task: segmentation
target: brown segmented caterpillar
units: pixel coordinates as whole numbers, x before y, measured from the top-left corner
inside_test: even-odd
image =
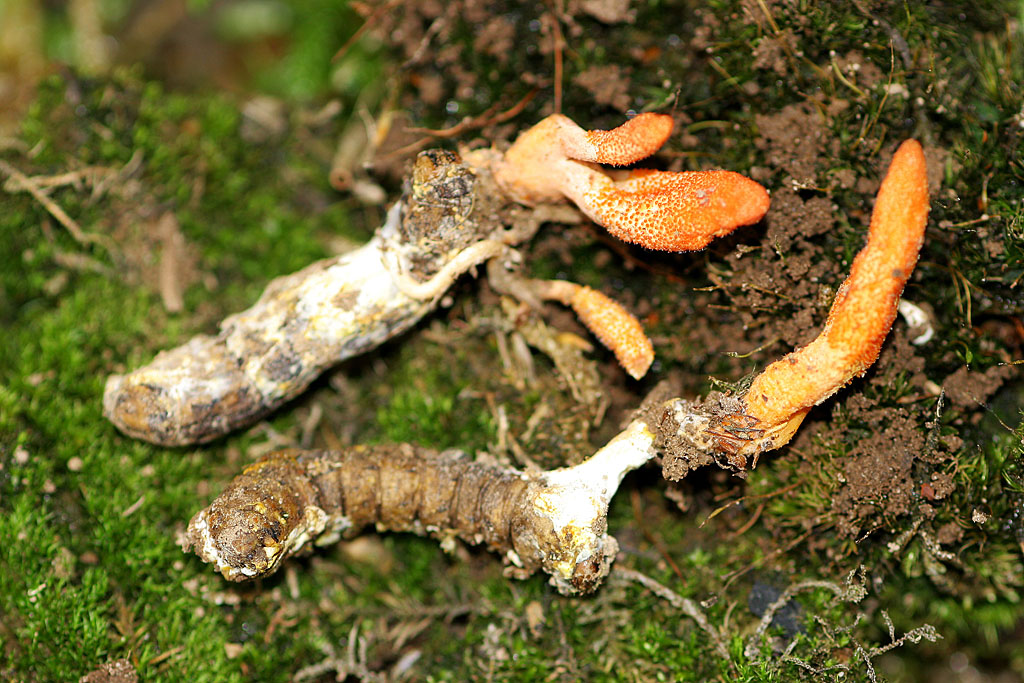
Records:
[[[189,523],[183,543],[185,550],[192,548],[230,580],[241,581],[269,575],[289,556],[357,533],[370,524],[382,531],[406,531],[441,539],[443,548],[450,549],[456,537],[472,544],[482,544],[506,558],[508,575],[522,579],[540,569],[551,576],[550,582],[566,595],[593,591],[608,573],[619,546],[607,530],[607,507],[624,475],[653,457],[654,432],[640,418],[588,460],[573,467],[530,474],[497,465],[475,462],[459,451],[439,452],[411,445],[358,446],[342,451],[279,451],[268,455],[244,470],[210,506],[196,514]]]

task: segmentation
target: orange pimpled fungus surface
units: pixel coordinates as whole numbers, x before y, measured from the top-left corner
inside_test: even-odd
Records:
[[[614,353],[620,365],[635,379],[643,378],[653,361],[654,355],[653,346],[638,320],[619,304],[602,293],[585,286],[576,286],[576,290],[568,302],[578,317],[598,338],[602,343]]]
[[[678,173],[649,170],[636,170],[628,173],[627,179],[592,183],[577,201],[584,211],[618,238],[652,249],[667,251],[685,251],[702,249],[713,239],[730,233],[737,227],[757,222],[767,211],[770,201],[767,191],[756,182],[732,171],[682,172]]]
[[[643,113],[629,120],[625,123],[609,131],[584,131],[566,118],[568,125],[563,130],[562,149],[568,157],[582,161],[613,165],[627,165],[651,156],[666,143],[673,126],[672,116],[653,113]]]
[[[759,221],[766,212],[770,201],[767,191],[756,182],[730,171],[670,172],[643,169],[608,173],[596,164],[625,165],[650,156],[667,141],[674,123],[669,115],[646,113],[637,116],[610,131],[585,131],[563,115],[551,115],[519,136],[495,167],[495,178],[510,197],[526,204],[556,201],[566,196],[591,218],[619,238],[651,249],[671,251],[697,250],[738,227]]]
[[[754,380],[744,398],[747,415],[756,419],[758,428],[774,436],[772,443],[753,443],[748,446],[778,447],[787,441],[809,408],[827,398],[853,378],[861,374],[877,359],[882,344],[896,316],[900,296],[917,260],[927,222],[929,207],[926,167],[922,146],[915,140],[906,140],[897,150],[879,190],[871,220],[867,244],[855,258],[850,275],[840,288],[823,330],[811,343],[770,365]]]

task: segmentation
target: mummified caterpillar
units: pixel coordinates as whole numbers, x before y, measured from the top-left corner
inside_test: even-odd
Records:
[[[526,132],[505,152],[487,148],[467,152],[465,164],[450,152],[430,151],[419,155],[405,197],[389,212],[387,222],[367,245],[347,255],[317,263],[297,273],[273,281],[253,308],[224,320],[217,336],[197,336],[184,346],[160,354],[149,366],[108,380],[104,397],[104,414],[125,434],[162,445],[181,445],[208,441],[255,421],[303,390],[324,368],[375,346],[408,328],[425,315],[460,274],[530,238],[542,218],[539,206],[532,220],[505,230],[498,209],[511,200],[532,206],[568,199],[619,237],[658,249],[696,249],[741,225],[757,222],[768,208],[768,194],[760,185],[735,173],[720,171],[675,173],[636,171],[623,178],[602,171],[596,164],[626,165],[647,157],[665,143],[672,129],[671,116],[645,113],[610,131],[585,131],[562,115],[552,115]],[[653,351],[637,320],[610,299],[587,288],[564,285],[554,298],[569,304],[637,379],[650,367]]]
[[[386,223],[368,244],[347,254],[315,263],[299,272],[273,280],[254,307],[223,320],[218,336],[199,335],[181,347],[160,353],[152,363],[129,374],[109,377],[104,394],[104,413],[124,434],[162,445],[179,445],[209,441],[256,420],[304,390],[325,368],[372,348],[412,326],[436,306],[438,296],[413,291],[417,285],[430,285],[443,292],[458,275],[504,249],[506,241],[521,241],[529,236],[503,229],[501,222],[492,219],[499,191],[478,186],[487,183],[449,152],[434,150],[419,155],[406,196],[389,211]]]
[[[358,446],[342,451],[279,451],[264,457],[243,471],[210,506],[193,516],[184,539],[185,551],[193,547],[204,561],[212,563],[229,580],[242,581],[272,574],[287,557],[312,546],[328,544],[372,524],[380,531],[407,531],[441,539],[443,548],[450,549],[455,537],[502,554],[509,564],[507,574],[522,579],[540,569],[551,575],[550,583],[564,594],[593,591],[608,573],[619,546],[607,532],[607,507],[624,475],[653,457],[654,432],[640,418],[588,460],[574,467],[529,474],[505,467],[475,462],[459,451],[439,452],[409,445]]]

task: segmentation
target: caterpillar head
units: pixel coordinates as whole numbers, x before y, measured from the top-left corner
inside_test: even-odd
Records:
[[[319,507],[308,503],[311,494],[292,458],[275,454],[248,467],[209,507],[197,513],[189,523],[183,544],[186,551],[192,548],[204,561],[213,564],[227,580],[242,581],[269,575],[274,572],[285,558],[322,534],[327,525],[327,514]]]

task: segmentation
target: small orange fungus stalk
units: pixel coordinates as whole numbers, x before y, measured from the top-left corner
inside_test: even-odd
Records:
[[[671,132],[672,118],[664,114],[643,113],[611,131],[585,131],[563,115],[551,115],[521,135],[503,157],[492,162],[497,183],[515,200],[528,204],[551,202],[566,197],[576,203],[583,212],[620,239],[652,249],[672,251],[701,249],[713,239],[761,219],[769,207],[769,195],[761,185],[734,172],[720,171],[675,173],[641,169],[619,173],[607,173],[596,164],[626,165],[647,157],[663,145]]]
[[[567,281],[529,281],[540,298],[556,300],[571,307],[583,324],[600,340],[603,345],[614,353],[619,364],[635,379],[641,379],[650,367],[654,357],[653,345],[645,333],[639,321],[620,304],[597,290]]]
[[[921,145],[916,140],[906,140],[897,150],[879,190],[869,229],[868,242],[855,259],[849,276],[840,288],[823,330],[815,340],[767,367],[753,382],[744,397],[746,423],[742,428],[763,432],[760,438],[746,443],[736,452],[750,454],[779,447],[790,439],[809,409],[829,397],[853,378],[864,373],[876,359],[896,316],[900,297],[917,261],[927,222],[929,203],[925,159]]]

